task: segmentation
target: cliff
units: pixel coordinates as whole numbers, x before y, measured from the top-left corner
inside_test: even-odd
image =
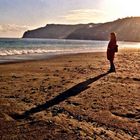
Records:
[[[70,34],[79,28],[81,28],[86,25],[82,24],[74,25],[69,25],[53,24],[49,24],[44,27],[39,28],[34,30],[28,31],[27,31],[23,34],[23,38],[46,38],[59,39],[63,39],[65,38]]]
[[[112,32],[116,32],[117,34],[118,40],[125,41],[140,41],[140,37],[139,32],[140,34],[140,17],[129,17],[127,18],[119,19],[111,22],[95,24],[92,23],[90,24],[69,25],[50,24],[45,26],[47,27],[44,27],[30,31],[25,32],[23,36],[23,38],[46,38],[65,39],[74,39],[93,40],[108,40],[109,33]]]

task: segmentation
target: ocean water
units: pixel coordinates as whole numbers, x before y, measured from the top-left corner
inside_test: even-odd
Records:
[[[108,41],[101,41],[81,40],[74,40],[54,39],[30,39],[10,38],[0,38],[0,63],[10,62],[17,61],[27,60],[42,59],[50,57],[57,55],[66,54],[76,53],[93,52],[102,52],[106,51]],[[118,42],[120,48],[126,48],[130,47],[132,48],[139,47],[140,49],[140,43],[132,42]]]

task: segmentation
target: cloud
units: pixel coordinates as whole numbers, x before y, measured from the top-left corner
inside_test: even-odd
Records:
[[[9,24],[3,24],[1,25],[0,26],[0,32],[19,32],[27,30],[27,29],[30,27],[21,25]]]
[[[106,13],[103,11],[95,9],[76,9],[78,10],[73,10],[68,12],[66,15],[60,17],[63,18],[65,19],[63,20],[66,20],[70,22],[77,22],[84,23],[95,22],[99,22],[103,21],[105,16],[106,16]]]

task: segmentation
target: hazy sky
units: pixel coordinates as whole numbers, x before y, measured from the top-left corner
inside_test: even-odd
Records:
[[[140,9],[139,11],[140,4],[140,0],[0,0],[0,37],[21,37],[24,31],[26,30],[44,26],[49,23],[73,24],[82,23],[91,23],[105,22],[114,20],[118,18],[121,18],[129,16],[140,16]]]

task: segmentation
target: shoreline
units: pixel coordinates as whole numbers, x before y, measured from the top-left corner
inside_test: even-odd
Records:
[[[7,64],[21,63],[28,62],[39,61],[43,61],[54,58],[64,56],[68,56],[66,55],[71,56],[69,55],[83,54],[98,53],[106,53],[106,51],[97,51],[93,52],[81,52],[69,53],[53,54],[44,54],[46,53],[34,54],[19,55],[7,56],[0,56],[1,59],[4,59],[2,60],[0,60],[0,65]],[[119,48],[119,52],[128,51],[128,52],[131,51],[140,51],[140,48]],[[5,57],[5,59],[2,58]],[[9,58],[6,58],[7,57]],[[13,59],[14,58],[16,59]],[[11,60],[12,59],[14,60]]]
[[[0,37],[0,39],[21,39],[25,40],[23,39],[32,40],[36,39],[39,40],[49,40],[47,39],[55,40],[59,40],[59,37],[58,39],[50,38],[28,38],[18,37],[20,38],[16,37],[12,38],[13,37]],[[99,40],[95,39],[96,40],[90,39],[84,39],[86,40],[80,39],[61,39],[64,40],[72,41],[70,40],[79,41],[107,41],[108,43],[108,39],[104,40],[97,39]],[[134,43],[132,42],[136,43],[140,43],[140,41],[136,41],[126,40],[118,40],[116,41],[123,42],[129,42],[132,43],[130,42]]]
[[[106,53],[103,51],[96,51],[94,52],[82,52],[68,53],[54,54],[43,54],[45,53],[39,54],[33,54],[27,55],[29,54],[25,55],[18,55],[8,56],[8,58],[8,60],[6,61],[2,60],[5,61],[3,63],[1,59],[0,66],[2,64],[20,63],[28,62],[38,61],[42,61],[58,57],[68,56],[80,54],[97,53]],[[18,59],[15,59],[11,60],[10,58],[14,57],[13,58],[17,57],[16,58]],[[8,61],[9,60],[11,62],[8,62]],[[2,58],[3,56],[1,56],[0,56]],[[3,57],[7,57],[7,56],[5,56]]]

